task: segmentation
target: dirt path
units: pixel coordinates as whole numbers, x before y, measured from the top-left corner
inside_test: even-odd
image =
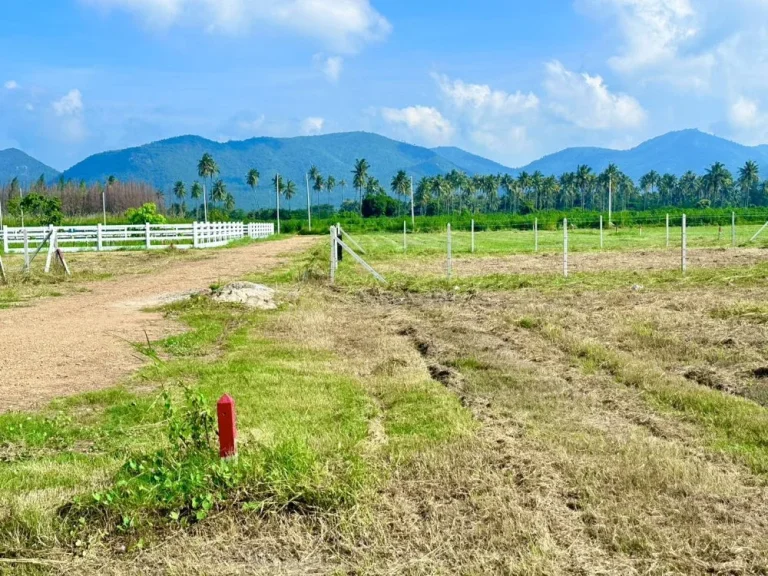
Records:
[[[142,312],[142,308],[158,303],[175,294],[206,288],[213,282],[237,278],[247,273],[272,268],[285,261],[287,255],[309,248],[317,239],[309,237],[296,237],[287,240],[264,243],[215,252],[212,258],[190,262],[174,262],[162,271],[143,275],[118,277],[112,280],[87,284],[88,292],[42,300],[29,307],[0,310],[0,412],[40,406],[54,398],[111,386],[143,364],[144,360],[135,352],[130,343],[144,340],[146,332],[151,339],[157,339],[179,328],[163,318],[161,314]]]

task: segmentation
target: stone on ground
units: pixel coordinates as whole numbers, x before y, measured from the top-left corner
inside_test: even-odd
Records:
[[[226,285],[214,293],[212,297],[216,302],[237,303],[242,304],[249,307],[266,310],[272,310],[277,308],[275,301],[275,291],[266,286],[249,282],[235,282]]]

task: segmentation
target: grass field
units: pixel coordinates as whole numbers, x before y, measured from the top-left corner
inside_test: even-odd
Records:
[[[475,256],[461,233],[454,240],[458,266],[450,282],[442,274],[444,235],[414,235],[404,256],[398,235],[355,236],[390,282],[379,286],[345,258],[335,288],[327,286],[327,242],[275,272],[250,278],[277,287],[282,306],[275,312],[253,312],[199,298],[167,307],[165,313],[189,325],[190,332],[138,348],[152,363],[119,387],[58,401],[41,412],[0,414],[0,567],[19,573],[192,574],[282,573],[357,574],[768,574],[768,306],[768,261],[761,247],[732,249],[725,229],[719,245],[715,229],[690,229],[689,244],[702,259],[685,277],[665,264],[664,230],[606,237],[606,251],[595,250],[594,233],[572,232],[577,269],[571,278],[523,266],[529,258],[557,262],[558,232],[542,233],[542,256],[531,255],[530,233],[479,233]],[[238,403],[241,454],[237,461],[220,465],[208,437],[208,411],[221,393],[230,392]]]

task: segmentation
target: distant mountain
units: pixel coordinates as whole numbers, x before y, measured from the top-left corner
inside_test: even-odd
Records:
[[[11,148],[4,150],[0,150],[0,184],[4,184],[11,181],[14,178],[18,178],[22,185],[26,187],[39,178],[42,173],[47,181],[53,180],[59,176],[59,172],[35,159],[18,149]]]
[[[464,171],[471,174],[498,174],[513,173],[514,170],[501,164],[479,156],[470,153],[456,147],[440,147],[431,149],[444,158],[457,165],[463,167]]]
[[[611,163],[615,164],[625,173],[636,180],[653,169],[660,174],[671,173],[679,176],[689,170],[702,175],[714,162],[722,162],[735,175],[740,167],[748,160],[755,160],[759,165],[763,176],[768,176],[768,146],[764,145],[749,147],[696,130],[685,130],[669,133],[647,141],[630,150],[620,151],[601,148],[570,148],[544,157],[514,172],[526,171],[530,173],[538,170],[547,175],[559,175],[567,171],[574,171],[579,164],[589,165],[595,172],[601,172]]]
[[[270,183],[276,172],[297,183],[300,193],[305,191],[305,175],[312,164],[316,164],[324,176],[332,175],[347,182],[344,198],[352,198],[351,173],[356,158],[366,158],[372,167],[370,172],[388,190],[392,178],[398,170],[403,169],[416,179],[448,172],[454,169],[473,174],[493,166],[493,172],[509,169],[457,149],[447,149],[446,155],[437,151],[396,141],[372,133],[354,132],[308,137],[284,138],[259,138],[221,143],[194,136],[183,136],[124,150],[96,154],[75,165],[63,174],[67,179],[103,182],[110,174],[121,180],[141,180],[150,182],[168,194],[177,179],[186,182],[188,187],[197,178],[197,162],[206,151],[212,154],[221,170],[221,176],[241,206],[266,205],[272,205],[273,197]],[[245,175],[253,166],[261,171],[261,181],[255,196],[245,184]],[[331,196],[323,192],[322,201],[340,204],[343,191],[338,187]],[[294,206],[302,206],[304,195],[300,194],[293,201]]]

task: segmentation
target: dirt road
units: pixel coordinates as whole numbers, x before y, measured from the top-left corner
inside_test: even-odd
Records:
[[[211,258],[188,262],[174,262],[161,271],[150,274],[118,277],[112,280],[85,284],[88,291],[63,297],[40,300],[29,307],[0,310],[0,412],[40,406],[54,398],[111,386],[143,364],[144,360],[135,351],[130,343],[144,341],[146,332],[151,339],[157,339],[179,328],[159,314],[143,312],[143,308],[156,304],[173,295],[205,288],[215,281],[235,279],[247,273],[272,268],[285,261],[289,255],[308,248],[317,239],[309,237],[296,237],[290,239],[213,252]]]

